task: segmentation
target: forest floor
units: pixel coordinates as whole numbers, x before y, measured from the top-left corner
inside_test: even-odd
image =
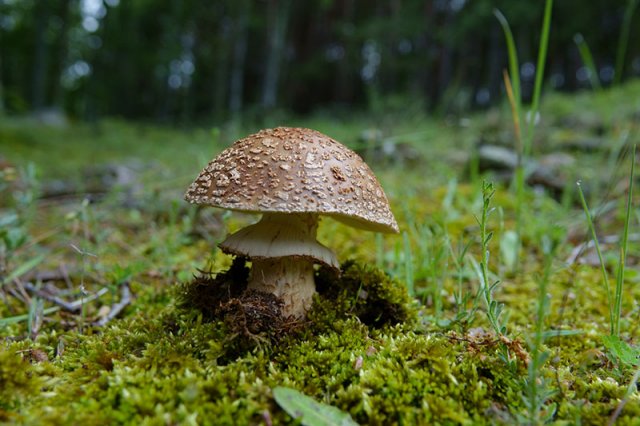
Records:
[[[218,128],[185,130],[112,120],[52,127],[26,118],[0,118],[0,424],[288,424],[302,414],[302,424],[535,424],[549,421],[560,424],[640,424],[639,362],[640,322],[640,215],[637,184],[634,188],[634,207],[627,208],[631,171],[631,146],[640,142],[640,81],[616,89],[570,96],[550,94],[544,99],[531,153],[524,163],[528,184],[520,198],[512,187],[515,153],[513,125],[508,106],[464,117],[433,119],[414,107],[351,116],[324,114],[305,119],[268,119],[258,125],[228,124]],[[343,265],[341,278],[317,271],[318,294],[306,321],[290,324],[289,332],[243,328],[205,302],[215,298],[217,281],[245,281],[247,269],[238,261],[228,274],[212,278],[230,267],[232,261],[215,246],[227,234],[257,219],[253,216],[191,206],[182,200],[184,191],[206,163],[232,141],[266,126],[310,126],[359,151],[380,179],[401,228],[400,235],[382,235],[356,230],[329,219],[322,220],[318,239],[336,252]],[[580,188],[591,210],[602,256],[600,263],[580,198]],[[624,274],[619,274],[621,250],[625,255]]]

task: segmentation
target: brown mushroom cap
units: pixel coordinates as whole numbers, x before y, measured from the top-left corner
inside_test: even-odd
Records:
[[[300,128],[278,127],[280,128],[262,130],[238,141],[221,153],[206,166],[186,192],[185,199],[192,203],[205,204],[232,210],[248,212],[318,213],[328,215],[351,226],[371,231],[394,233],[398,232],[398,226],[391,211],[385,194],[371,170],[358,155],[337,141],[315,130]]]

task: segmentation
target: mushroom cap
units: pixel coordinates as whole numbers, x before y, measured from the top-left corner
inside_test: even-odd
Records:
[[[231,210],[258,213],[272,212],[293,213],[316,213],[330,216],[350,226],[377,232],[398,233],[398,225],[389,207],[387,197],[373,173],[360,156],[337,141],[315,130],[300,128],[279,127],[272,129],[265,129],[239,140],[223,151],[206,166],[187,190],[184,198],[191,203],[204,204]]]

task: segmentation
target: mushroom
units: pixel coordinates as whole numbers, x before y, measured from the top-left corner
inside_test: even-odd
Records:
[[[329,216],[353,227],[376,232],[398,233],[398,226],[390,208],[385,194],[371,170],[358,155],[337,141],[315,130],[300,128],[279,127],[274,129],[265,129],[237,141],[221,153],[206,166],[187,190],[184,198],[192,203],[209,205],[230,210],[262,214],[261,220],[227,237],[219,246],[224,253],[250,258],[252,265],[247,288],[274,294],[284,300],[283,314],[287,316],[303,317],[311,305],[315,291],[314,264],[324,264],[339,272],[339,264],[333,251],[315,240],[320,215]]]

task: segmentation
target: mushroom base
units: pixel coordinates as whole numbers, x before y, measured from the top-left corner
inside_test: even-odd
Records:
[[[247,288],[267,293],[271,293],[282,299],[284,303],[283,312],[284,316],[303,317],[311,306],[313,294],[315,294],[315,287],[313,261],[304,258],[288,257],[252,259],[252,266]]]

